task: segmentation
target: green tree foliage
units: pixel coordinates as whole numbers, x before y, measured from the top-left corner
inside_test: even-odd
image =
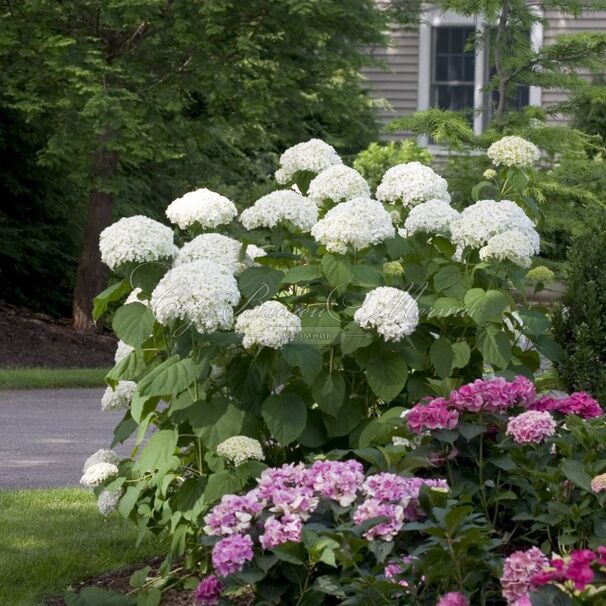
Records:
[[[90,327],[89,302],[105,279],[96,250],[97,234],[112,220],[112,213],[159,209],[168,199],[196,186],[215,187],[227,193],[239,182],[259,181],[274,159],[274,151],[311,136],[322,136],[346,152],[354,152],[368,143],[376,131],[371,106],[363,91],[359,70],[365,61],[364,46],[383,43],[385,25],[391,18],[408,19],[418,3],[396,2],[391,10],[380,10],[372,0],[331,0],[313,3],[306,0],[258,0],[254,2],[162,0],[125,1],[93,0],[58,2],[51,0],[29,0],[4,4],[0,14],[0,51],[4,75],[0,89],[0,105],[9,108],[16,123],[33,125],[46,135],[28,161],[45,167],[45,178],[65,174],[78,189],[78,201],[88,200],[89,214],[80,262],[79,297],[75,307],[81,327]],[[81,227],[70,230],[77,242],[85,222],[77,207],[66,202],[68,213]],[[18,212],[12,207],[9,214],[18,222]],[[9,235],[3,233],[4,249]],[[52,216],[65,227],[59,215]],[[28,260],[19,256],[20,266]],[[23,194],[35,200],[29,190]]]
[[[606,241],[606,213],[602,212],[591,217],[585,232],[575,239],[569,253],[569,265],[567,273],[567,290],[562,307],[555,315],[554,321],[556,338],[568,354],[566,360],[557,367],[568,387],[590,391],[600,400],[606,397],[606,327],[603,322],[606,317],[606,274],[603,268],[603,252]]]

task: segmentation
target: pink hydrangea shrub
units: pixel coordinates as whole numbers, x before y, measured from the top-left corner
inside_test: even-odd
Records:
[[[505,561],[502,575],[500,581],[502,589],[502,594],[506,601],[508,606],[525,606],[530,605],[529,593],[534,586],[532,580],[534,575],[542,571],[548,565],[548,560],[538,548],[534,547],[524,551],[517,551],[512,553]]]

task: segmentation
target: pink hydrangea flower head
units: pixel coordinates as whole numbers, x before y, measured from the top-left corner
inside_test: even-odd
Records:
[[[385,503],[382,503],[375,499],[367,499],[354,511],[353,520],[355,524],[361,524],[374,518],[385,517],[387,520],[374,525],[363,536],[371,541],[377,538],[386,541],[392,541],[402,528],[404,520],[404,512],[402,506]]]
[[[594,477],[591,482],[591,487],[593,492],[596,493],[606,492],[606,473],[603,473]]]
[[[280,518],[271,515],[265,522],[264,527],[264,532],[259,538],[262,547],[267,550],[272,549],[287,542],[300,542],[303,523],[301,518],[293,515],[285,515]]]
[[[502,412],[516,403],[520,396],[519,393],[527,389],[527,385],[522,383],[516,384],[510,383],[500,376],[489,380],[478,379],[471,383],[462,386],[458,389],[451,392],[449,400],[451,405],[455,408],[461,411],[472,412],[478,412],[484,410],[495,412]]]
[[[539,443],[554,434],[556,427],[555,421],[549,412],[531,410],[511,418],[508,423],[506,432],[508,436],[512,437],[514,442],[525,444],[532,443]]]
[[[558,401],[557,411],[565,415],[573,414],[585,419],[599,417],[603,415],[603,411],[597,401],[585,392],[577,392],[572,394],[568,397]]]
[[[459,592],[448,592],[441,597],[436,605],[437,606],[469,606],[467,599],[463,593]]]
[[[408,479],[392,473],[384,472],[379,474],[369,475],[363,485],[362,491],[365,495],[381,502],[401,501],[405,497],[409,496],[407,488],[408,484]]]
[[[234,495],[224,495],[221,500],[204,519],[206,523],[203,531],[210,536],[226,536],[234,534],[241,534],[250,528],[255,516],[263,510],[265,503],[258,498],[258,491],[254,490],[242,496]]]
[[[566,578],[574,583],[575,589],[579,591],[583,591],[587,585],[593,581],[595,574],[592,568],[596,555],[592,550],[586,549],[573,551],[571,554],[565,570]]]
[[[305,520],[315,510],[319,502],[309,481],[309,470],[301,463],[297,465],[287,464],[279,468],[266,469],[262,473],[258,483],[258,493],[261,498],[265,499],[271,503],[270,511],[276,513],[302,516]]]
[[[529,408],[530,410],[543,411],[549,412],[556,411],[558,407],[558,399],[552,396],[548,395],[544,395],[532,402]]]
[[[214,569],[219,576],[224,577],[242,570],[247,562],[251,561],[254,555],[253,550],[253,541],[249,535],[236,534],[224,538],[214,545],[212,552],[212,561]]]
[[[526,377],[518,374],[510,384],[510,388],[513,396],[517,404],[526,407],[536,399],[536,389],[534,383]]]
[[[357,461],[353,460],[343,461],[334,461],[322,460],[314,462],[309,470],[308,479],[310,487],[324,498],[335,500],[343,507],[349,506],[356,498],[364,480],[364,467]]]
[[[409,430],[414,433],[418,434],[426,430],[441,429],[453,429],[458,425],[459,413],[455,410],[448,409],[448,401],[442,398],[437,398],[425,403],[421,403],[414,406],[406,415],[406,420]]]
[[[195,591],[195,601],[198,606],[218,606],[223,586],[219,579],[213,574],[202,579]]]
[[[532,583],[533,576],[542,571],[548,566],[548,560],[538,548],[534,547],[524,551],[517,551],[511,554],[505,561],[502,575],[500,581],[502,589],[502,594],[507,602],[508,606],[520,606],[524,603],[523,599],[529,600],[529,593],[534,586]]]

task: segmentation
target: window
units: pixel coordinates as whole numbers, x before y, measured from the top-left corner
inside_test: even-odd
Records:
[[[457,110],[467,109],[473,110],[475,94],[475,51],[466,49],[467,43],[475,31],[474,27],[456,26],[452,27],[434,27],[432,33],[433,41],[431,91],[431,106],[442,109]],[[472,111],[470,111],[470,119],[473,119]]]

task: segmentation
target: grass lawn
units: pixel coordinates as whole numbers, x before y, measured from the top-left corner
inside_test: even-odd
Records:
[[[45,388],[76,387],[101,387],[105,385],[104,378],[109,369],[101,368],[67,369],[37,368],[26,368],[4,369],[0,368],[0,389],[22,389]]]
[[[136,530],[116,513],[105,518],[98,513],[94,495],[79,488],[63,489],[42,489],[0,492],[0,602],[1,606],[40,606],[49,597],[62,594],[69,584],[162,554],[163,548],[152,537],[135,549]]]

